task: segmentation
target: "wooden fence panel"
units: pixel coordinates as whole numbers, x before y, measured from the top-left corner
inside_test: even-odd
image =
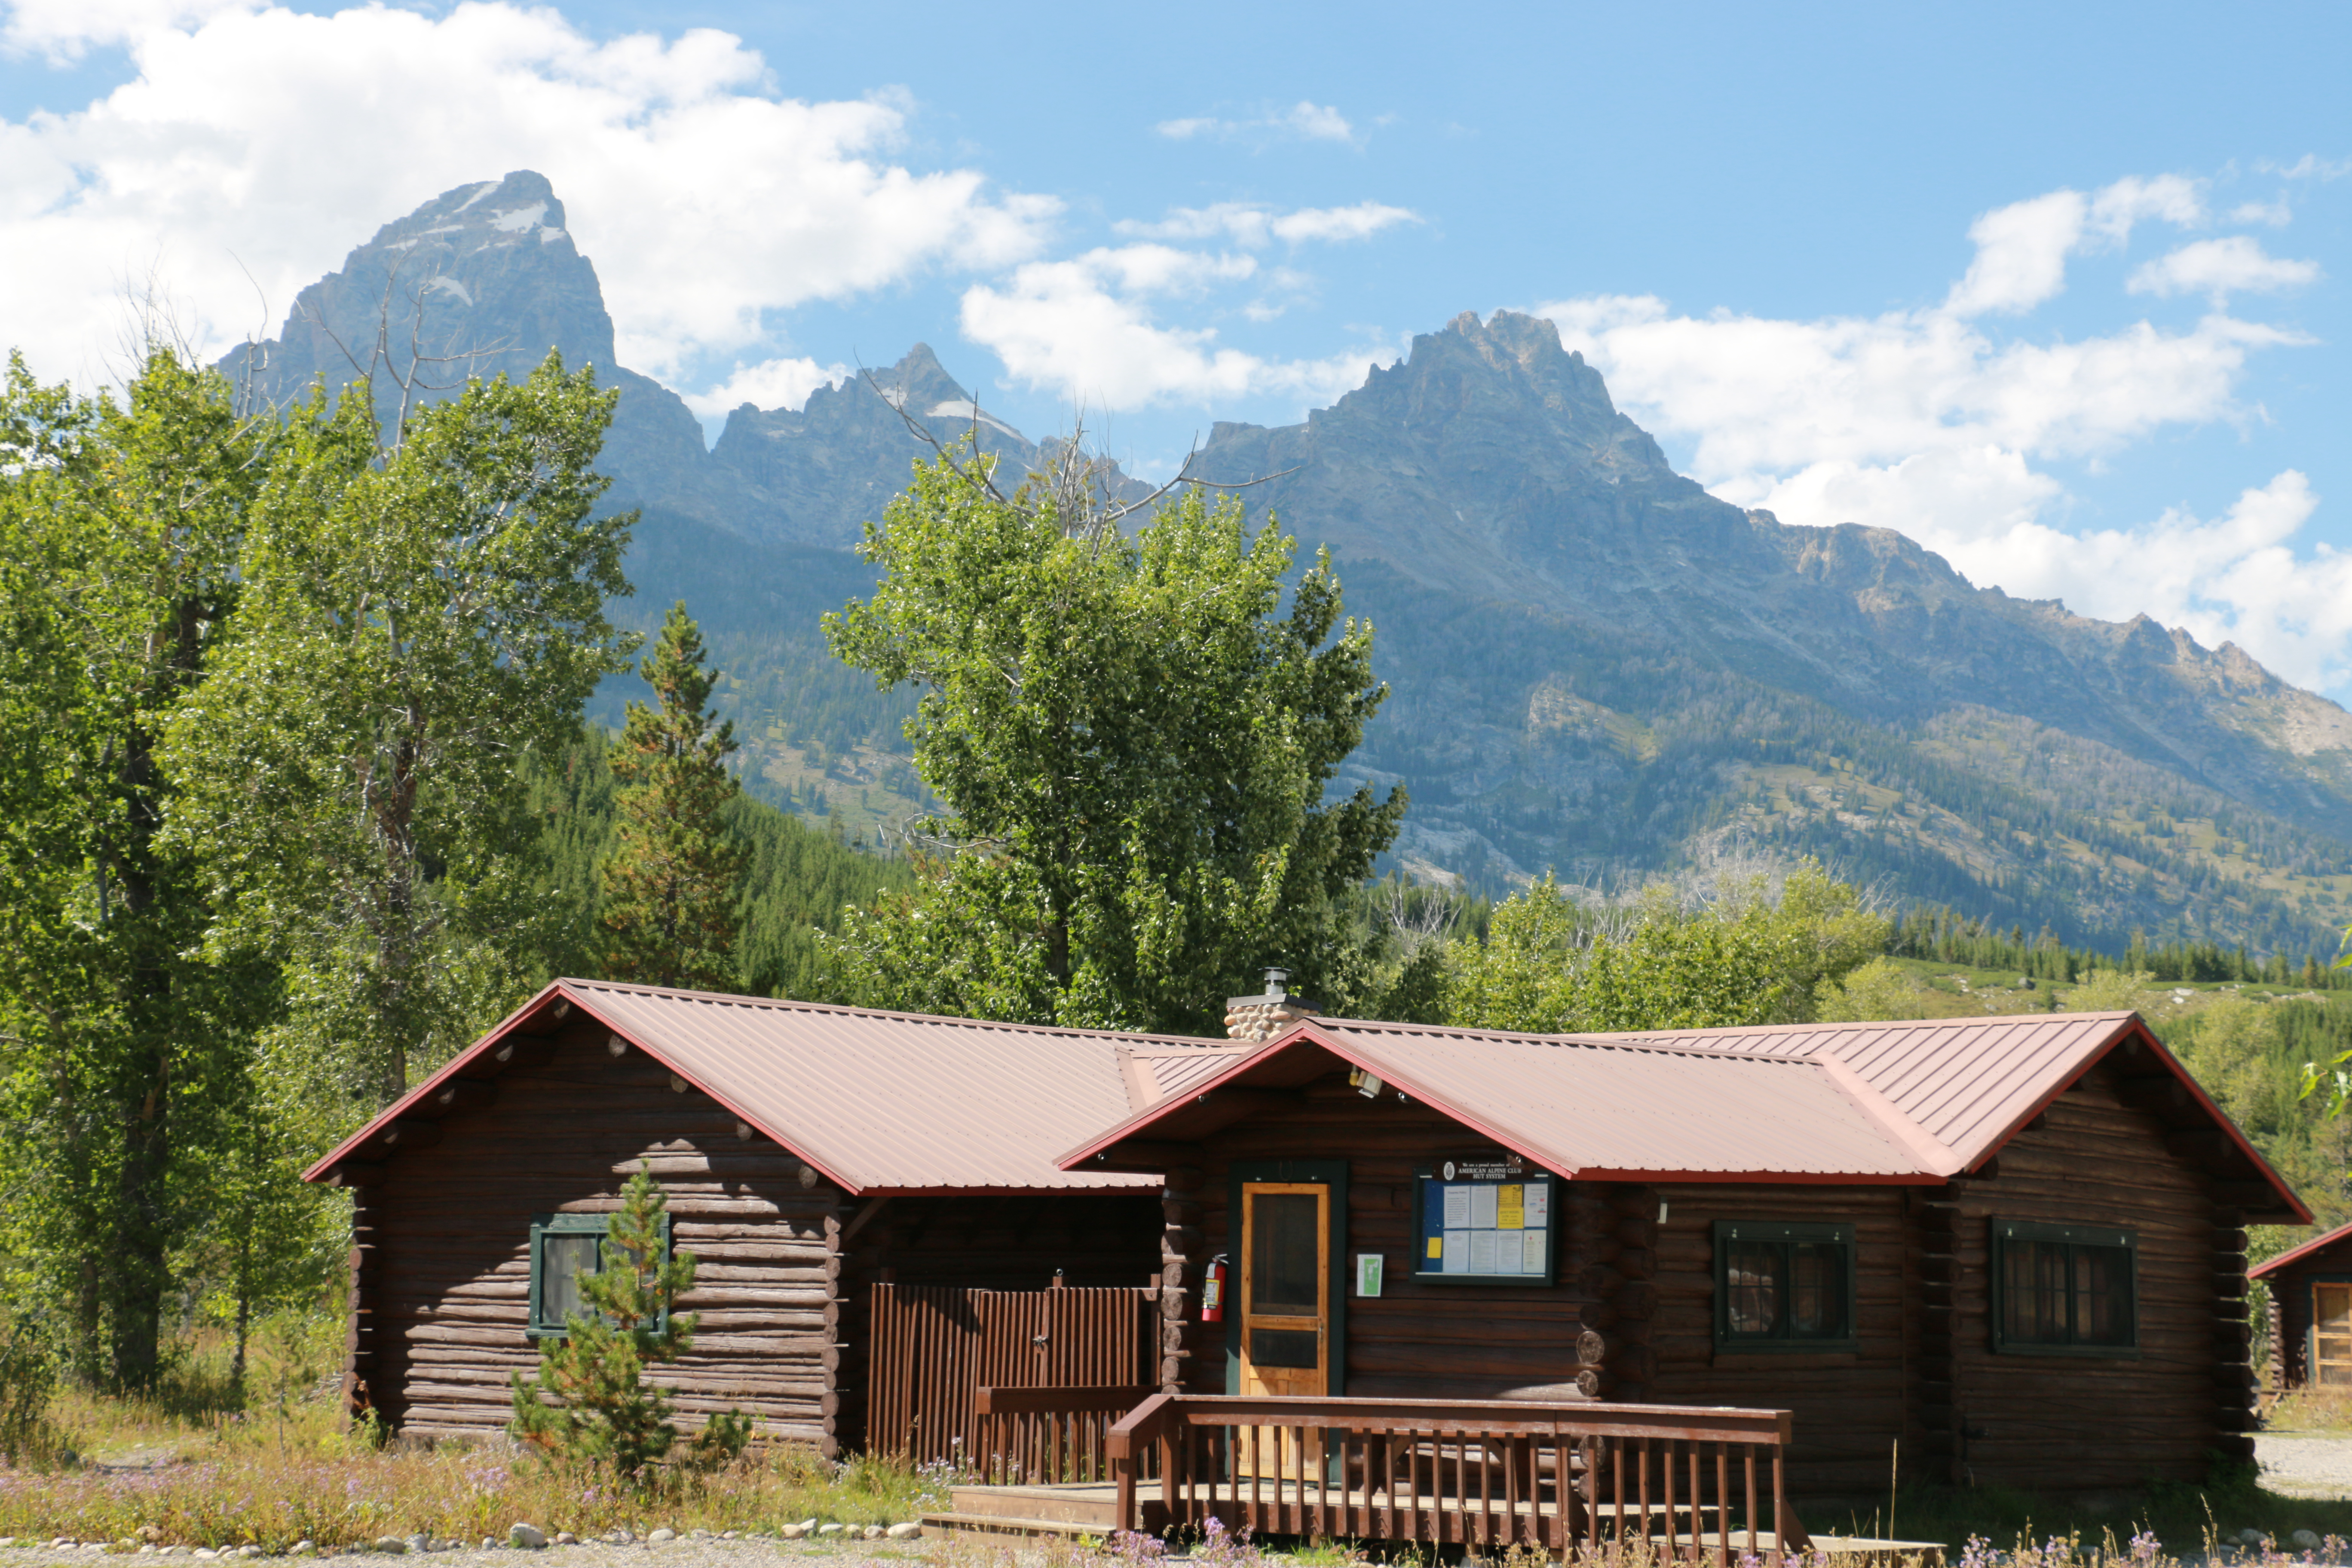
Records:
[[[1156,1290],[1110,1288],[1009,1291],[877,1283],[870,1287],[867,1444],[870,1452],[905,1457],[917,1464],[948,1461],[977,1470],[1003,1468],[986,1455],[975,1400],[979,1388],[1117,1388],[1152,1383],[1160,1329]]]

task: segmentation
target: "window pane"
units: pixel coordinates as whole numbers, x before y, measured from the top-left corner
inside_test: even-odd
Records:
[[[2065,1343],[2068,1337],[2066,1286],[2067,1249],[2063,1244],[2009,1239],[2003,1247],[2004,1333],[2011,1342],[2024,1343]]]
[[[586,1306],[579,1288],[579,1276],[596,1271],[601,1237],[593,1233],[542,1234],[541,1289],[542,1322],[551,1326],[562,1324],[570,1316],[585,1314]]]
[[[1250,1333],[1250,1360],[1254,1366],[1313,1369],[1318,1366],[1320,1333],[1312,1330],[1274,1330],[1255,1327]]]
[[[1790,1249],[1791,1282],[1790,1296],[1790,1331],[1792,1337],[1832,1339],[1845,1337],[1845,1247],[1836,1243],[1795,1244]]]
[[[1738,1336],[1776,1336],[1780,1332],[1784,1279],[1785,1248],[1778,1244],[1733,1241],[1726,1244],[1726,1278],[1728,1332]]]
[[[1320,1314],[1318,1220],[1320,1201],[1316,1194],[1257,1194],[1251,1197],[1252,1300],[1244,1305],[1251,1313],[1315,1317]]]
[[[2074,1342],[2092,1344],[2129,1345],[2133,1340],[2129,1253],[2124,1247],[2077,1246],[2073,1248],[2074,1291]]]

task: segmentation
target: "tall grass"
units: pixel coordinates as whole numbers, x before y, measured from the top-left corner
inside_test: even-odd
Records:
[[[759,1531],[810,1518],[857,1526],[906,1521],[946,1500],[911,1469],[865,1463],[835,1466],[805,1449],[780,1448],[751,1454],[708,1480],[657,1496],[550,1469],[506,1448],[376,1450],[356,1438],[280,1451],[260,1444],[135,1471],[0,1472],[0,1535],[89,1541],[142,1540],[215,1548],[248,1544],[278,1552],[307,1540],[325,1548],[415,1534],[469,1542],[504,1534],[517,1521],[585,1536],[622,1528]]]

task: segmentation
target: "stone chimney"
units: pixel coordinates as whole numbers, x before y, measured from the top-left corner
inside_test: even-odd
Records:
[[[1317,1016],[1317,1010],[1306,1000],[1286,994],[1287,972],[1276,967],[1265,970],[1265,987],[1263,994],[1227,998],[1225,1024],[1231,1041],[1258,1043],[1272,1038],[1294,1022]]]

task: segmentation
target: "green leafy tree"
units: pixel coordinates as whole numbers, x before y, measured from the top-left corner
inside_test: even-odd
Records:
[[[602,1468],[640,1486],[651,1482],[677,1443],[670,1393],[645,1381],[648,1367],[675,1362],[692,1346],[698,1316],[671,1310],[676,1299],[692,1289],[698,1262],[690,1252],[666,1256],[662,1221],[667,1194],[643,1166],[625,1185],[623,1207],[609,1218],[600,1268],[579,1281],[586,1313],[567,1315],[565,1337],[543,1342],[540,1365],[530,1382],[520,1371],[510,1373],[513,1405],[512,1435],[559,1465]],[[731,1410],[711,1415],[676,1465],[689,1471],[715,1468],[738,1456],[751,1436],[751,1417]]]
[[[867,529],[862,552],[883,569],[874,595],[824,619],[833,651],[887,687],[913,681],[923,692],[906,730],[922,778],[944,805],[917,891],[845,919],[832,951],[844,999],[877,1005],[1063,1025],[1220,1033],[1223,998],[1264,963],[1285,963],[1300,990],[1332,1006],[1361,998],[1369,963],[1338,901],[1392,838],[1406,804],[1401,789],[1379,803],[1366,788],[1327,805],[1324,792],[1386,693],[1370,674],[1371,628],[1341,619],[1340,584],[1321,555],[1283,599],[1296,545],[1270,521],[1252,531],[1234,499],[1212,505],[1198,489],[1162,507],[1130,536],[1065,468],[1003,498],[982,461],[968,470],[943,454]]]
[[[1549,875],[1495,909],[1486,933],[1451,944],[1442,1008],[1444,1021],[1462,1026],[1543,1033],[1624,1031],[1753,1025],[1811,1019],[1827,984],[1855,970],[1884,945],[1888,924],[1864,908],[1858,893],[1808,861],[1790,872],[1775,898],[1759,879],[1746,882],[1703,909],[1684,908],[1665,889],[1651,889],[1626,910],[1580,900]]]
[[[724,813],[740,790],[725,759],[737,749],[731,721],[711,727],[706,708],[714,684],[698,627],[680,601],[670,609],[655,649],[640,668],[659,706],[628,703],[625,732],[608,760],[619,783],[619,845],[603,867],[603,930],[608,942],[605,972],[612,979],[724,992],[734,987],[740,917],[737,900],[748,859],[744,848],[730,833]]]
[[[330,412],[323,392],[292,415],[248,521],[239,596],[212,679],[174,714],[166,757],[189,804],[184,834],[234,904],[220,941],[280,956],[289,1015],[272,1040],[274,1073],[310,1084],[310,1100],[328,1124],[372,1110],[406,1089],[414,1065],[446,1056],[527,988],[555,915],[530,900],[530,857],[541,829],[526,814],[529,759],[557,755],[578,734],[580,709],[600,678],[625,667],[629,641],[605,619],[606,597],[627,591],[620,563],[633,514],[593,516],[606,481],[592,472],[614,397],[551,358],[523,383],[470,381],[460,395],[416,412],[383,447],[368,397],[345,396]]]
[[[157,345],[118,399],[39,385],[15,358],[0,399],[0,1056],[12,1166],[2,1211],[9,1298],[65,1303],[76,1355],[102,1381],[123,1388],[151,1385],[162,1366],[163,1301],[181,1286],[179,1260],[217,1203],[217,1159],[252,1092],[253,1032],[275,1003],[273,978],[266,964],[218,961],[203,951],[214,909],[197,860],[168,830],[184,801],[161,754],[168,724],[205,687],[218,658],[221,624],[237,601],[241,547],[275,437],[236,416],[227,384]]]

